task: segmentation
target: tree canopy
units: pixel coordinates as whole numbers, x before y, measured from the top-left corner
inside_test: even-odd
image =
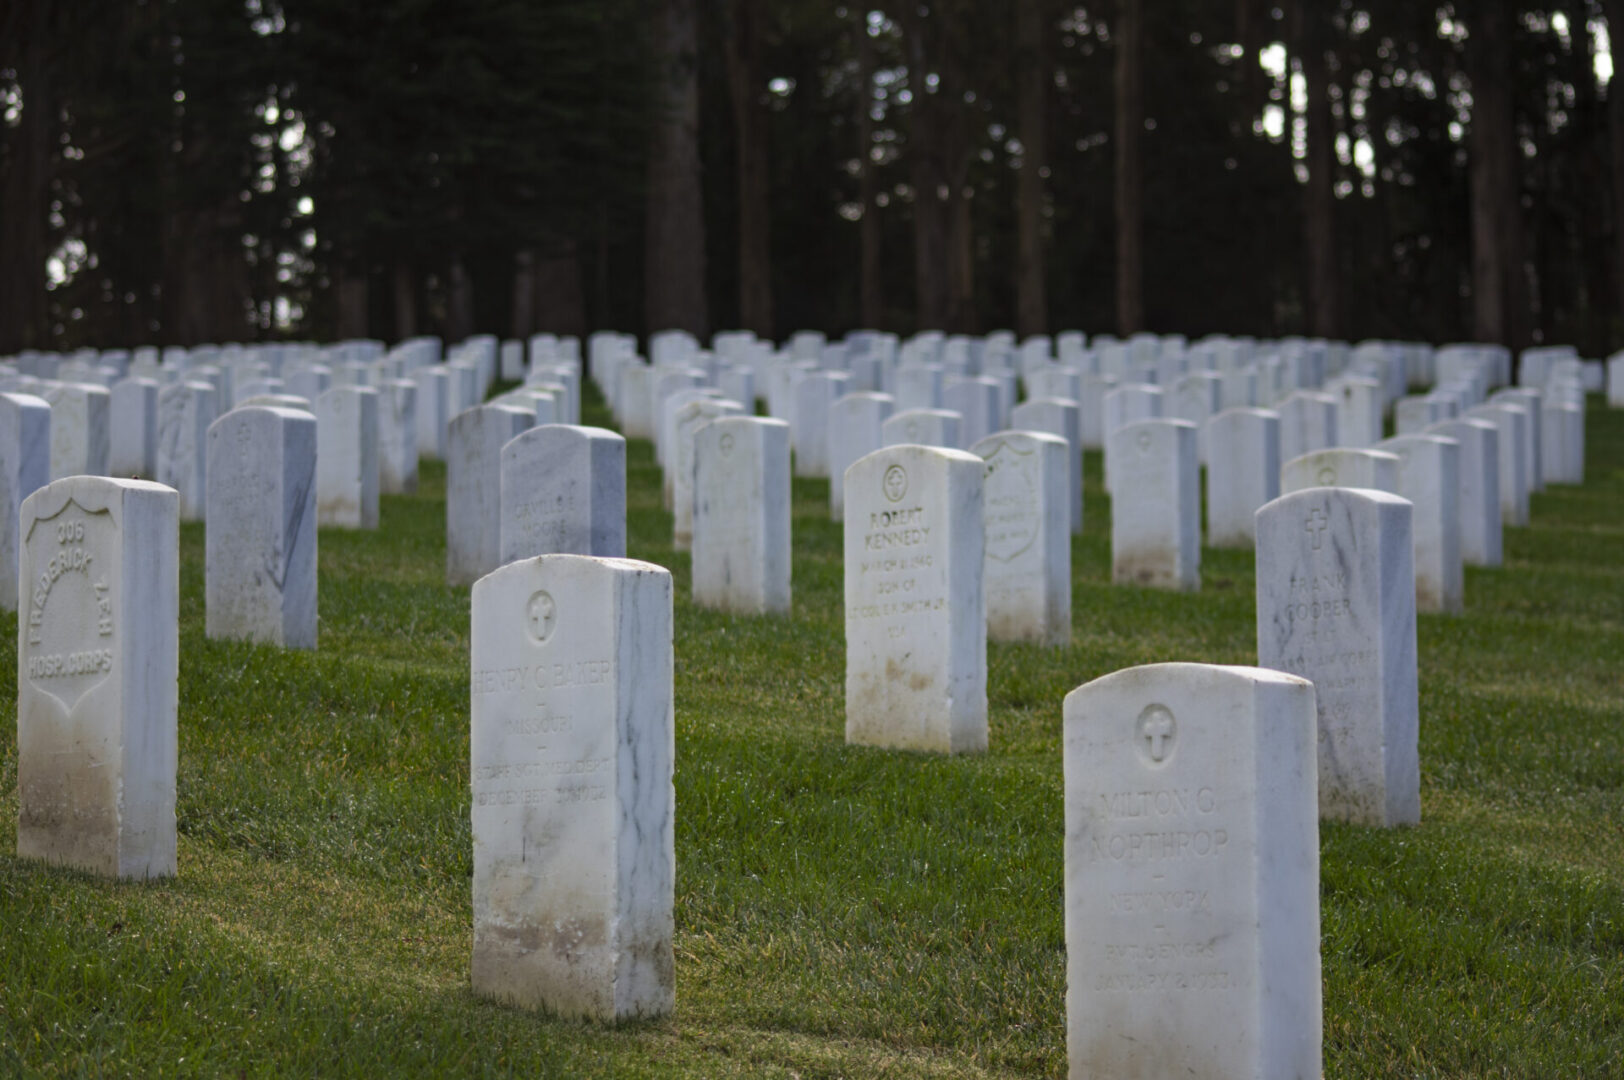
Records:
[[[1624,101],[1614,100],[1609,29],[1624,18],[1624,0],[1532,5],[1505,0],[1180,3],[932,0],[846,7],[789,0],[404,0],[353,6],[302,0],[145,0],[114,6],[11,0],[0,24],[0,351],[97,345],[557,330],[747,327],[770,337],[808,328],[1172,332],[1574,343],[1590,355],[1616,347],[1624,303]]]

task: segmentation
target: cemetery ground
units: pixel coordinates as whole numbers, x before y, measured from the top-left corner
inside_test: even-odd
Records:
[[[1074,643],[1068,648],[989,646],[990,754],[952,758],[845,746],[841,528],[827,518],[827,481],[794,481],[794,616],[745,619],[702,611],[689,602],[688,555],[674,553],[649,444],[632,442],[628,455],[629,554],[672,568],[676,595],[677,1010],[673,1018],[612,1027],[548,1020],[470,994],[469,590],[444,585],[444,469],[427,466],[418,495],[384,497],[380,532],[320,531],[320,649],[308,654],[204,638],[202,525],[182,525],[178,878],[124,885],[16,859],[17,765],[14,713],[0,728],[0,1074],[53,1076],[390,1075],[906,1077],[1061,1076],[1065,1069],[1061,700],[1073,687],[1122,667],[1164,660],[1255,663],[1253,555],[1204,549],[1201,592],[1191,595],[1112,585],[1099,455],[1088,454],[1086,533],[1074,539]],[[1586,485],[1534,495],[1532,528],[1507,530],[1505,567],[1468,570],[1465,616],[1419,616],[1423,824],[1411,829],[1320,825],[1325,1064],[1327,1077],[1624,1075],[1624,416],[1591,397]],[[15,710],[15,669],[7,668],[0,698]],[[590,389],[587,423],[608,424]]]

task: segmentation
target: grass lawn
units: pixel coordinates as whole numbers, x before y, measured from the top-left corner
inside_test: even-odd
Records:
[[[320,649],[302,654],[204,639],[202,525],[182,526],[178,879],[121,885],[16,859],[15,669],[4,666],[0,731],[0,1075],[78,1076],[1055,1077],[1065,1073],[1060,701],[1075,686],[1121,667],[1160,660],[1255,663],[1252,553],[1204,550],[1202,591],[1193,597],[1112,585],[1098,455],[1088,456],[1086,534],[1074,539],[1074,644],[1066,651],[995,644],[989,648],[990,754],[952,759],[844,746],[841,531],[827,519],[827,482],[794,481],[794,618],[730,618],[691,606],[687,555],[673,553],[649,443],[629,445],[629,554],[671,568],[676,591],[677,1011],[670,1019],[607,1028],[525,1014],[472,997],[468,727],[469,590],[445,587],[443,469],[427,467],[417,496],[385,498],[378,533],[320,533]],[[1624,417],[1591,399],[1586,485],[1534,496],[1532,528],[1507,530],[1504,568],[1467,571],[1467,614],[1419,617],[1423,825],[1400,831],[1321,825],[1325,1057],[1327,1077],[1624,1076]],[[600,400],[588,389],[588,423],[607,421]],[[0,635],[14,641],[16,617],[0,614]]]

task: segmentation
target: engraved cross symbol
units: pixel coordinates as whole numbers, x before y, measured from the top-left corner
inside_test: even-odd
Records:
[[[1328,518],[1322,509],[1316,507],[1310,510],[1305,528],[1312,537],[1312,548],[1320,551],[1324,531],[1328,526]]]
[[[531,598],[527,610],[531,633],[538,642],[545,642],[551,633],[556,615],[556,606],[551,596],[546,591],[539,591]]]
[[[1172,737],[1173,727],[1171,718],[1163,712],[1147,718],[1143,726],[1142,734],[1149,744],[1149,754],[1152,760],[1158,762],[1163,760],[1167,753],[1166,742]]]

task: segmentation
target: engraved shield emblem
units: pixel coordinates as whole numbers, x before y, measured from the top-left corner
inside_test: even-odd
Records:
[[[987,556],[997,561],[1008,562],[1030,549],[1036,541],[1041,525],[1041,518],[1036,476],[1038,460],[1036,450],[1018,450],[1007,441],[1000,441],[993,453],[986,458],[983,496],[985,511]]]
[[[70,711],[83,695],[110,677],[116,644],[111,560],[117,557],[118,541],[110,510],[87,511],[71,498],[54,516],[35,520],[23,543],[30,556],[32,580],[25,582],[19,617],[23,622],[21,676]]]

